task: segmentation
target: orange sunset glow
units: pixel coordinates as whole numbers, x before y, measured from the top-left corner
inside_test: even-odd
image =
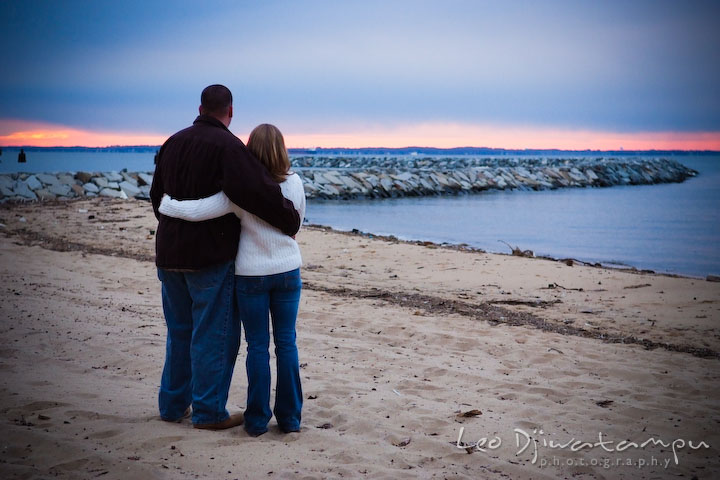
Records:
[[[70,147],[74,146],[97,147],[135,145],[160,145],[166,140],[167,136],[138,133],[112,132],[97,132],[50,124],[20,121],[0,121],[0,146]]]
[[[351,148],[374,147],[401,148],[410,146],[448,148],[466,146],[514,149],[613,150],[720,150],[720,132],[647,132],[625,133],[582,130],[459,124],[415,124],[382,129],[378,127],[325,133],[284,132],[288,148],[341,147]],[[68,147],[73,146],[100,147],[110,146],[161,145],[168,135],[118,132],[97,132],[70,128],[56,125],[22,122],[15,128],[8,122],[0,122],[0,146]],[[241,139],[247,139],[248,133],[236,132]]]

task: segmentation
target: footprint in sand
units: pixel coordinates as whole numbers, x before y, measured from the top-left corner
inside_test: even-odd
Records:
[[[117,429],[112,429],[110,430],[106,430],[90,434],[89,437],[95,439],[105,439],[114,437],[119,435],[123,433],[121,430]]]

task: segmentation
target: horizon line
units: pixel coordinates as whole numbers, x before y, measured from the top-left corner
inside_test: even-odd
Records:
[[[530,152],[539,151],[574,152],[595,152],[599,153],[608,152],[638,153],[647,152],[683,152],[716,153],[720,154],[720,150],[704,149],[664,149],[660,148],[642,149],[576,149],[554,148],[523,148],[460,146],[452,147],[441,147],[409,145],[404,147],[367,146],[363,147],[344,147],[340,146],[330,147],[287,147],[287,150],[318,151],[345,150],[349,151],[378,150],[394,151],[405,150],[430,150],[445,151],[463,149],[485,150],[492,151]],[[162,144],[135,144],[133,145],[122,145],[88,146],[82,145],[64,146],[60,145],[52,146],[26,145],[0,145],[0,149],[22,149],[26,148],[39,149],[71,149],[75,148],[88,149],[133,148],[161,148]]]

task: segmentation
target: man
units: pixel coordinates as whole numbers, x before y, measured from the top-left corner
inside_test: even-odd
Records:
[[[195,428],[218,430],[243,424],[242,414],[229,415],[226,409],[227,396],[239,346],[240,330],[237,316],[233,314],[234,264],[241,225],[233,214],[202,222],[189,222],[161,215],[158,210],[163,194],[179,199],[194,199],[211,195],[221,190],[236,204],[292,236],[298,231],[301,220],[292,203],[284,198],[278,185],[238,138],[228,130],[233,114],[231,92],[223,85],[211,85],[203,90],[198,116],[192,125],[170,137],[160,149],[150,194],[155,214],[159,221],[156,239],[156,264],[162,287],[163,308],[167,327],[166,356],[159,395],[160,418],[167,421],[179,421],[188,415],[192,403],[192,421]]]

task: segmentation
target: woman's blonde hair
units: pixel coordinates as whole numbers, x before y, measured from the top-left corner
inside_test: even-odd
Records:
[[[247,145],[252,154],[266,167],[273,178],[276,182],[281,183],[285,181],[290,169],[290,163],[283,136],[279,129],[273,125],[269,124],[261,124],[254,129],[250,134]]]

